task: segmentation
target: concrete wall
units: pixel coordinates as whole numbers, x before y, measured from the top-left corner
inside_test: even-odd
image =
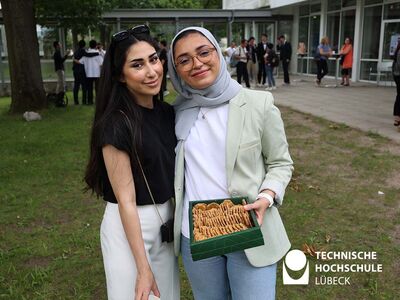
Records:
[[[271,1],[267,0],[223,0],[223,9],[257,9],[262,7],[266,7],[270,5],[269,2]]]

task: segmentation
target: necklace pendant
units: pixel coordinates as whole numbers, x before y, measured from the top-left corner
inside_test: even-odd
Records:
[[[202,119],[205,119],[205,115],[203,113]]]

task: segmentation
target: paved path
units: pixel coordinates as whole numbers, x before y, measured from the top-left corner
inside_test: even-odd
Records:
[[[396,91],[396,87],[378,87],[374,84],[360,83],[356,83],[349,87],[315,87],[315,77],[304,76],[301,78],[297,76],[291,76],[292,85],[288,86],[282,86],[282,79],[277,80],[277,89],[272,91],[277,105],[281,105],[289,107],[299,111],[322,117],[332,121],[345,124],[351,127],[358,128],[364,131],[376,133],[396,141],[400,143],[400,131],[393,126],[393,108]],[[324,79],[322,83],[331,85],[335,84],[334,80],[326,80]]]

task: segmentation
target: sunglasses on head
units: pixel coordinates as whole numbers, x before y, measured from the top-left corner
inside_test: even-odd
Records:
[[[135,36],[136,35],[140,35],[145,34],[149,35],[150,34],[150,30],[148,26],[146,25],[141,25],[133,27],[130,29],[121,31],[114,34],[112,36],[113,41],[118,42],[122,41],[126,39],[131,35]]]

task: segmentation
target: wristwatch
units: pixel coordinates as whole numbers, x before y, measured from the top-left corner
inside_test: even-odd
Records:
[[[274,203],[274,199],[270,194],[266,193],[261,193],[257,196],[256,200],[261,199],[259,198],[264,198],[268,200],[270,202],[268,207],[270,208]]]

